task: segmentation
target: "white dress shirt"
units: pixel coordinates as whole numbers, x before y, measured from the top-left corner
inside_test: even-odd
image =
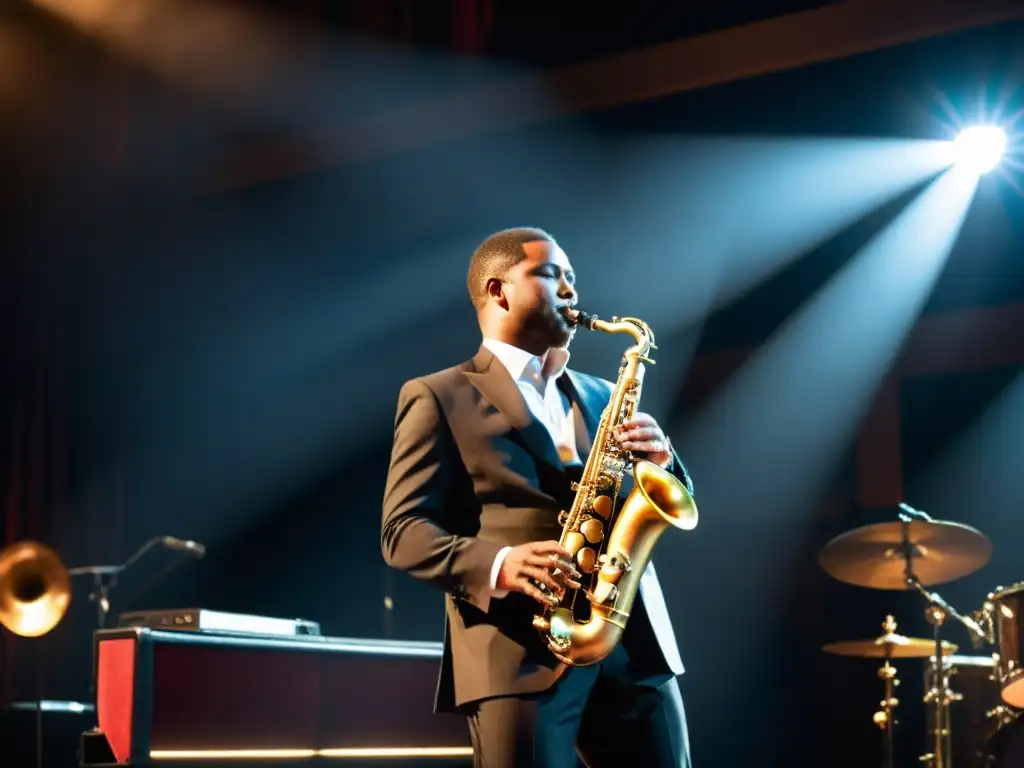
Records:
[[[505,367],[518,386],[533,417],[546,427],[556,446],[560,457],[565,464],[581,463],[576,444],[575,422],[571,408],[567,406],[557,385],[557,379],[564,371],[570,356],[569,350],[553,347],[542,358],[522,349],[495,339],[484,339],[483,343]],[[498,554],[491,569],[490,580],[491,597],[496,598],[504,597],[508,591],[496,589],[498,575],[505,556],[512,547],[504,547]]]

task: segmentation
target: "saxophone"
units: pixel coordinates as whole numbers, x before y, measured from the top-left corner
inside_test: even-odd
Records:
[[[698,523],[697,507],[686,485],[666,470],[646,460],[635,461],[629,452],[619,448],[614,438],[616,428],[633,417],[640,399],[645,363],[653,363],[648,354],[656,347],[653,333],[644,321],[634,318],[612,318],[610,323],[583,311],[567,310],[566,315],[574,325],[605,332],[629,334],[636,342],[625,351],[616,384],[599,423],[580,481],[572,486],[576,494],[570,510],[559,513],[560,545],[573,554],[575,566],[582,576],[577,585],[556,596],[547,591],[548,601],[533,618],[533,626],[540,632],[548,648],[563,663],[578,666],[592,665],[610,654],[621,638],[644,572],[658,539],[668,527],[691,531]],[[634,488],[617,509],[622,478],[629,471],[634,479]],[[578,599],[589,602],[589,617],[580,619],[575,611]]]

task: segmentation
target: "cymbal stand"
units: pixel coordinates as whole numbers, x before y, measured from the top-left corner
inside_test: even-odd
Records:
[[[926,693],[923,701],[931,705],[931,751],[920,758],[929,764],[930,768],[950,768],[949,730],[947,716],[947,708],[949,691],[941,639],[941,629],[945,616],[945,611],[937,605],[930,604],[926,612],[927,619],[932,624],[935,641],[935,652],[931,660],[932,668],[932,686]],[[901,549],[905,562],[905,577],[908,587],[915,588],[927,597],[928,593],[923,588],[913,571],[913,558],[916,553],[910,542],[909,527],[913,518],[900,512],[899,517],[901,524]]]
[[[896,677],[896,668],[890,664],[893,645],[886,642],[885,647],[886,654],[883,665],[878,671],[878,677],[884,681],[884,698],[881,704],[882,709],[875,712],[873,719],[876,725],[885,730],[884,745],[884,768],[895,768],[894,749],[894,729],[895,723],[894,710],[898,705],[898,700],[894,695],[894,688],[899,685],[899,681]],[[883,630],[886,635],[895,633],[897,626],[893,616],[889,615],[883,624]]]
[[[947,617],[957,620],[976,636],[985,637],[984,631],[974,620],[959,613],[937,593],[927,591],[913,571],[913,558],[916,552],[909,539],[909,526],[914,518],[901,512],[899,518],[901,525],[901,549],[905,562],[905,577],[908,588],[914,589],[923,596],[928,604],[925,613],[926,618],[933,627],[935,650],[930,662],[932,667],[931,686],[924,698],[924,702],[931,705],[931,752],[921,757],[923,761],[927,761],[932,768],[951,768],[951,728],[949,716],[949,704],[959,698],[950,688],[941,637],[941,629]],[[918,513],[920,519],[930,520],[924,513]]]

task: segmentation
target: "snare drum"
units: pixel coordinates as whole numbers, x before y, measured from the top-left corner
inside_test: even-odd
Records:
[[[1007,704],[1018,709],[1024,709],[1024,649],[1022,645],[1022,622],[1024,622],[1024,581],[1005,588],[1001,588],[990,594],[985,605],[986,618],[990,622],[991,640],[995,643],[999,653],[998,676],[1002,700]]]

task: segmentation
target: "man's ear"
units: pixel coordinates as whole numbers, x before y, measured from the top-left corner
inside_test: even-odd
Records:
[[[508,300],[505,291],[505,283],[497,278],[490,278],[487,283],[487,293],[489,299],[497,302],[502,309],[508,310]]]

